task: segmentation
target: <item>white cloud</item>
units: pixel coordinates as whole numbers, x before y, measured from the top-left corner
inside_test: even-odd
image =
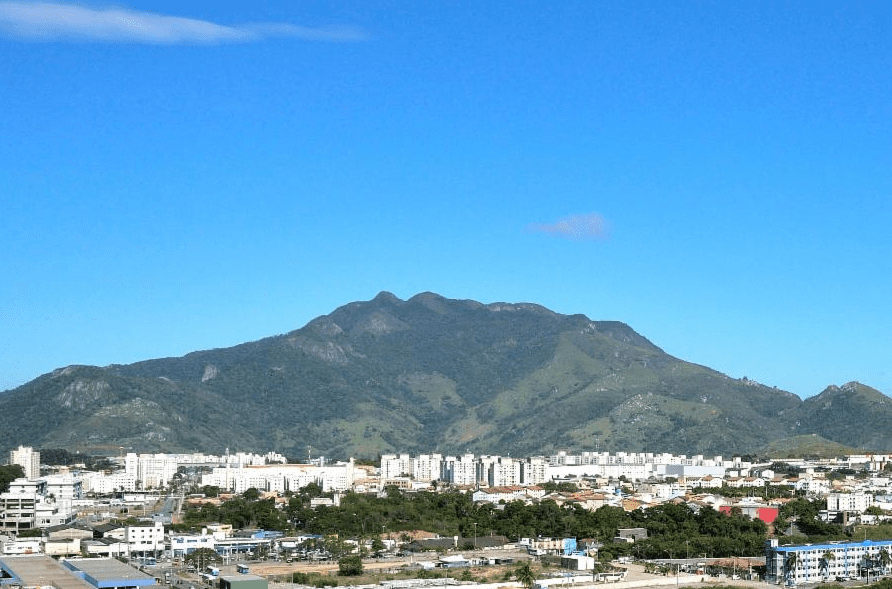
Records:
[[[596,213],[573,215],[553,223],[543,224],[533,224],[528,227],[531,231],[549,234],[575,240],[590,239],[606,239],[608,235],[608,228],[605,219]]]
[[[348,27],[308,27],[282,23],[253,23],[231,26],[200,20],[120,8],[95,9],[78,5],[43,3],[0,2],[0,31],[12,36],[37,40],[76,40],[154,44],[208,44],[256,41],[272,37],[288,37],[316,41],[360,41],[368,38],[361,29]]]

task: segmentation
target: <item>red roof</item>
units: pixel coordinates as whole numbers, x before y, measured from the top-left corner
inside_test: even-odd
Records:
[[[772,524],[777,517],[780,509],[774,507],[759,507],[755,509],[756,517],[757,518],[767,524]],[[719,511],[723,513],[730,513],[732,506],[719,506]],[[751,512],[752,508],[749,509],[743,508],[744,513]]]

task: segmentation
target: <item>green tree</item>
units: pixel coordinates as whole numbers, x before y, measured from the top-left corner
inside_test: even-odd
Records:
[[[342,557],[338,561],[338,574],[341,576],[358,576],[362,574],[363,570],[362,558],[358,555],[347,555]]]
[[[892,556],[891,558],[888,549],[881,549],[878,554],[878,561],[884,574],[887,572],[889,564],[892,563]]]
[[[223,560],[218,553],[212,549],[206,548],[202,548],[193,551],[184,558],[186,562],[193,565],[196,569],[201,570],[206,566],[219,563]]]
[[[347,554],[348,550],[348,545],[342,539],[337,536],[327,536],[324,540],[324,546],[327,551],[332,554],[332,557],[339,558]]]
[[[24,477],[24,472],[21,466],[17,464],[11,464],[13,465],[0,466],[0,493],[7,492],[9,489],[10,483],[16,479]]]
[[[789,579],[792,575],[798,563],[798,552],[790,552],[784,560],[784,574],[785,578]]]
[[[518,567],[515,573],[516,579],[521,585],[527,589],[531,589],[535,583],[536,579],[535,575],[531,567],[529,562],[525,562]]]
[[[821,565],[824,571],[825,580],[829,578],[829,570],[831,561],[835,561],[835,556],[832,552],[828,550],[821,557]]]
[[[199,492],[203,494],[207,497],[212,497],[210,498],[218,497],[220,493],[220,487],[216,486],[207,485],[200,488]]]

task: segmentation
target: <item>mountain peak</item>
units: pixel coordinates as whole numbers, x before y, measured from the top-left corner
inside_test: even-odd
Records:
[[[404,302],[392,293],[388,291],[380,291],[372,300],[372,302],[381,303],[388,303],[392,304]]]

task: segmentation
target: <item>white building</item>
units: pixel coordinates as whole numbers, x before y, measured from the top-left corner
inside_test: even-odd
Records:
[[[300,464],[289,464],[239,467],[235,468],[223,467],[214,468],[211,473],[202,476],[202,485],[216,486],[224,490],[241,493],[250,488],[254,488],[260,491],[295,491],[312,483],[318,484],[324,491],[344,491],[352,488],[354,481],[354,466],[352,458],[349,462],[323,466]]]
[[[797,491],[802,491],[809,495],[824,495],[830,492],[830,482],[823,477],[809,476],[801,476],[795,484],[794,487]]]
[[[126,526],[124,540],[129,545],[131,554],[146,553],[164,550],[164,528],[162,522],[155,522],[151,524],[131,526]]]
[[[540,457],[531,457],[521,462],[521,484],[526,485],[537,485],[548,481],[549,477],[548,465],[544,458]]]
[[[509,457],[493,456],[484,456],[479,459],[478,464],[477,478],[478,482],[486,484],[492,487],[515,486],[520,485],[522,479],[521,472],[521,461]]]
[[[89,472],[82,473],[81,478],[83,493],[93,493],[101,495],[106,495],[118,492],[131,492],[136,490],[136,476],[120,471],[106,475],[101,473]]]
[[[829,493],[827,497],[827,507],[828,511],[853,511],[862,513],[874,503],[874,497],[871,493]]]
[[[17,465],[21,466],[24,472],[24,478],[33,479],[40,477],[40,453],[34,450],[30,447],[20,446],[17,449],[10,451],[9,465]]]
[[[207,530],[203,529],[201,534],[189,534],[170,535],[170,544],[171,552],[173,557],[183,557],[199,549],[215,549],[215,544],[217,539],[216,534],[206,534]],[[220,533],[220,539],[224,538],[226,534]]]
[[[180,461],[178,456],[163,454],[142,454],[128,453],[125,458],[125,473],[135,478],[139,488],[143,489],[167,487],[179,468]]]
[[[398,478],[408,476],[412,471],[412,460],[409,454],[401,454],[397,455],[391,454],[381,455],[381,467],[380,471],[382,480]]]
[[[71,501],[78,500],[83,498],[83,487],[82,480],[71,475],[54,475],[43,478],[47,482],[46,492],[47,496],[53,497],[58,501]]]
[[[47,490],[48,486],[46,480],[42,479],[29,480],[21,477],[12,482],[8,492],[0,494],[0,531],[7,531],[16,532],[27,529],[36,528],[43,528],[70,523],[75,519],[76,514],[73,509],[71,500],[57,501],[55,497],[49,497]]]
[[[473,454],[465,454],[460,457],[448,456],[443,459],[440,480],[457,485],[474,485],[477,480],[477,465]]]
[[[877,565],[881,558],[881,551],[892,558],[892,540],[868,540],[853,542],[833,542],[821,544],[779,546],[777,538],[766,541],[766,582],[795,586],[804,583],[816,583],[841,577],[846,579],[860,577],[861,573],[870,570],[877,574],[882,572],[882,568]]]
[[[417,481],[424,481],[428,482],[440,479],[441,467],[443,459],[442,455],[438,454],[424,454],[412,459],[412,468],[411,473],[413,478]]]

